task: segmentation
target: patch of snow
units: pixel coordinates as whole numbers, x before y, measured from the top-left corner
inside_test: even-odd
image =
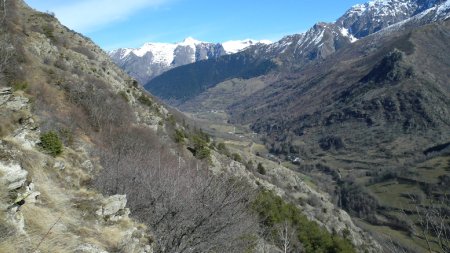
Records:
[[[151,53],[153,57],[153,62],[169,66],[173,62],[175,49],[180,46],[193,48],[194,54],[193,56],[195,61],[195,52],[198,45],[205,44],[210,44],[210,43],[202,41],[197,40],[191,37],[188,37],[181,42],[175,43],[152,43],[154,42],[145,43],[142,47],[133,49],[129,48],[117,49],[109,52],[110,55],[114,55],[122,60],[128,57],[132,54],[138,57],[142,57],[149,53]],[[248,39],[244,40],[229,41],[222,43],[226,53],[229,54],[236,53],[245,49],[251,46],[259,43],[266,44],[272,44],[272,42],[268,40],[257,40]]]
[[[137,56],[139,57],[143,57],[145,55],[150,52],[153,56],[153,60],[155,63],[159,63],[169,65],[171,64],[174,58],[174,51],[177,46],[177,44],[162,43],[145,43],[141,48],[133,50],[132,53]]]
[[[268,40],[260,40],[260,41],[249,39],[244,39],[246,40],[241,40],[227,41],[223,43],[222,44],[222,45],[224,49],[227,54],[231,54],[236,53],[245,49],[253,45],[260,43],[268,45],[268,44],[272,44],[272,42]]]
[[[315,45],[319,44],[322,40],[324,35],[325,30],[322,30],[319,35],[315,38],[313,42],[314,42],[314,46]]]
[[[123,48],[119,49],[113,50],[109,52],[109,55],[118,55],[119,59],[123,59],[127,57],[133,50],[134,49],[126,48]]]
[[[156,43],[150,42],[145,44],[139,48],[131,49],[130,48],[118,49],[110,52],[110,55],[119,54],[119,59],[124,59],[132,54],[138,57],[142,57],[149,53],[151,53],[153,57],[153,62],[159,64],[165,65],[169,65],[173,62],[174,58],[174,53],[175,49],[179,46],[188,46],[196,50],[196,46],[203,43],[207,43],[195,39],[191,37],[189,37],[178,43]]]
[[[187,37],[187,38],[182,41],[183,42],[177,43],[178,45],[187,46],[187,45],[189,46],[193,46],[204,43],[208,43],[207,42],[203,42],[195,39],[191,37]]]
[[[385,16],[396,16],[400,14],[406,14],[406,10],[413,6],[418,6],[415,2],[411,0],[373,0],[366,3],[354,5],[347,13],[351,16],[355,14],[359,16],[367,12],[372,12],[375,17],[380,16],[378,17]]]
[[[444,3],[443,3],[437,7],[436,16],[441,18],[446,19],[450,17],[450,0],[448,0]]]
[[[447,0],[447,1],[439,5],[430,8],[416,15],[390,26],[375,33],[374,32],[375,37],[376,35],[385,34],[389,34],[397,31],[409,23],[414,22],[420,22],[421,19],[426,18],[427,18],[427,16],[431,15],[432,20],[436,21],[439,20],[444,20],[450,17],[450,0]]]
[[[358,39],[353,36],[349,31],[348,29],[344,28],[340,28],[340,31],[342,35],[349,38],[351,43],[353,43],[357,41]]]

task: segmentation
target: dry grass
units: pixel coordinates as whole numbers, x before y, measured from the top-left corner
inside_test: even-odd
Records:
[[[105,224],[95,213],[104,197],[100,194],[85,188],[95,172],[82,167],[83,162],[91,158],[82,150],[87,150],[93,136],[84,108],[78,108],[69,101],[63,86],[78,85],[95,81],[95,77],[103,77],[105,87],[112,90],[120,85],[124,85],[126,76],[110,63],[102,64],[109,59],[106,55],[96,54],[100,49],[78,34],[69,33],[62,25],[53,23],[53,19],[26,9],[17,18],[17,29],[13,34],[15,41],[24,48],[17,47],[17,53],[23,61],[17,67],[14,78],[24,78],[29,85],[25,91],[16,91],[13,95],[30,97],[30,107],[18,112],[4,112],[0,107],[0,134],[2,145],[7,145],[4,152],[0,152],[0,160],[13,160],[19,162],[23,168],[28,171],[28,182],[33,182],[40,195],[36,203],[27,202],[19,209],[24,218],[26,236],[21,236],[14,233],[14,228],[7,223],[6,212],[0,210],[0,252],[10,253],[19,252],[29,253],[34,251],[39,244],[39,252],[73,252],[79,245],[90,243],[105,249],[116,249],[123,238],[123,233],[137,226],[132,220],[127,219],[114,224]],[[18,125],[20,119],[30,117],[30,108],[41,130],[77,129],[73,134],[76,143],[67,147],[58,159],[42,154],[38,149],[28,150],[11,135]],[[51,23],[54,37],[54,45],[49,45],[33,27]],[[12,202],[7,190],[0,185],[0,209]],[[54,167],[57,161],[64,162],[64,168]],[[109,70],[107,77],[101,70],[100,64]],[[96,61],[88,61],[78,53],[84,54]],[[81,70],[79,76],[75,75],[75,66]],[[66,39],[62,46],[60,39],[67,35]],[[88,69],[96,69],[96,73],[88,73]],[[83,51],[84,46],[89,47],[89,51]],[[52,65],[56,62],[61,69]],[[114,93],[107,91],[104,96]]]
[[[57,159],[32,150],[21,150],[21,146],[10,139],[6,140],[10,151],[16,153],[15,157],[29,173],[30,180],[36,185],[36,189],[41,193],[36,204],[27,203],[20,208],[25,221],[26,237],[4,231],[14,231],[5,222],[6,214],[0,211],[0,252],[17,253],[33,252],[39,244],[40,253],[67,252],[73,252],[80,244],[89,243],[105,249],[117,249],[123,239],[124,232],[138,225],[129,219],[113,224],[108,225],[98,221],[95,212],[99,207],[103,196],[89,189],[79,187],[81,181],[89,175],[78,165],[86,160],[86,156],[69,149],[66,154],[58,159],[65,162],[66,166],[63,171],[53,167]],[[6,190],[0,189],[0,203],[10,203],[9,197]]]
[[[16,237],[10,237],[8,238],[0,241],[0,252],[11,253],[27,253],[32,252],[32,250],[31,246],[27,243],[26,242],[26,238]]]
[[[0,116],[2,120],[0,122],[0,138],[4,137],[12,133],[16,128],[18,123],[23,119],[25,119],[30,117],[30,113],[25,110],[21,110],[17,112],[13,112],[0,109]]]

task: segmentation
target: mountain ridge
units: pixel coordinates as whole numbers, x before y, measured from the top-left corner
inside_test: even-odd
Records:
[[[221,43],[213,43],[201,41],[188,37],[181,42],[173,43],[168,43],[148,42],[138,48],[120,48],[108,52],[111,58],[123,69],[143,84],[155,77],[173,68],[203,60],[214,59],[226,55],[236,53],[256,44],[267,44],[272,42],[265,40],[256,40],[248,39],[242,40],[228,41]]]
[[[337,51],[349,45],[366,36],[394,27],[401,29],[402,24],[408,20],[418,16],[425,15],[419,19],[425,23],[434,22],[431,14],[441,9],[440,16],[435,18],[444,19],[448,13],[448,1],[438,0],[427,1],[419,0],[375,0],[362,5],[354,6],[335,22],[331,23],[319,22],[304,33],[287,36],[278,41],[268,45],[260,44],[249,47],[245,50],[229,56],[221,68],[230,69],[229,65],[234,65],[238,59],[248,57],[250,62],[254,62],[253,69],[259,69],[260,62],[272,62],[271,67],[267,70],[281,73],[299,69],[310,62],[323,60]],[[214,65],[218,62],[214,58],[205,62],[188,64],[171,70],[143,85],[148,90],[160,97],[175,104],[179,104],[191,99],[217,84],[230,79],[243,77],[241,71],[229,72],[225,75],[216,75],[212,73],[204,73],[204,66],[209,64]],[[183,79],[183,82],[176,81],[176,76],[189,75],[201,76],[207,74],[216,76],[213,78],[192,82],[188,79]],[[189,92],[189,96],[178,97],[171,92],[172,87],[176,87],[178,93],[182,93],[181,89],[195,89],[195,93]],[[253,74],[244,76],[249,79],[257,76]],[[408,22],[414,25],[422,25],[418,23]],[[371,22],[374,17],[379,21]],[[251,66],[245,67],[252,70]],[[377,10],[381,6],[383,10]],[[385,8],[387,13],[383,12]],[[429,15],[430,19],[426,19]]]

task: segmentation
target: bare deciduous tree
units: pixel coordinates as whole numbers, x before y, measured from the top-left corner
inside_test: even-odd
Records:
[[[6,0],[3,0],[2,7],[1,5],[2,9],[2,19],[0,23],[4,23],[3,22],[6,18],[7,13],[6,8]]]
[[[0,37],[0,81],[1,81],[3,74],[13,54],[13,49],[10,43],[8,42],[10,41],[8,36],[5,34]]]
[[[430,199],[422,201],[418,201],[416,196],[408,194],[412,204],[414,204],[413,209],[409,211],[409,216],[407,210],[402,210],[403,218],[409,225],[414,235],[424,240],[426,244],[426,249],[430,252],[450,252],[450,231],[449,212],[448,208],[449,202],[447,196],[441,196],[439,200]],[[384,245],[387,251],[397,253],[409,252],[411,250],[406,250],[390,238],[386,239]]]
[[[413,223],[414,229],[416,231],[420,231],[420,236],[426,241],[428,250],[433,253],[433,248],[432,243],[436,244],[441,252],[450,252],[450,231],[449,214],[447,209],[448,203],[447,197],[445,196],[438,201],[431,200],[429,205],[422,205],[418,204],[415,207],[415,214],[418,218],[417,222],[418,226]],[[412,202],[417,203],[417,202],[413,196],[411,196]]]
[[[254,191],[242,181],[227,175],[213,176],[205,166],[198,165],[196,160],[190,161],[161,146],[152,132],[145,128],[135,128],[126,128],[114,133],[106,140],[100,156],[105,168],[97,181],[97,185],[111,194],[121,193],[127,194],[133,213],[138,216],[149,225],[155,235],[157,250],[161,252],[207,252],[220,250],[222,252],[240,252],[246,247],[247,243],[243,238],[256,232],[257,224],[249,211],[249,205]]]
[[[281,224],[277,227],[279,242],[279,246],[282,250],[285,253],[291,252],[290,251],[293,238],[295,235],[295,231],[288,222],[289,221],[285,221],[285,222]]]

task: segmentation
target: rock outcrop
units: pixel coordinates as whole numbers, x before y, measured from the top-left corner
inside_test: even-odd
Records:
[[[111,196],[104,200],[100,208],[100,209],[97,210],[96,214],[106,220],[115,221],[116,221],[120,220],[124,218],[128,218],[129,213],[130,215],[130,211],[127,207],[126,209],[127,200],[126,195],[113,195],[115,196]]]
[[[330,232],[335,232],[342,235],[345,231],[349,231],[350,235],[349,238],[356,247],[373,252],[379,252],[382,248],[377,241],[369,234],[354,224],[349,214],[345,211],[335,206],[331,201],[331,197],[327,194],[313,188],[304,182],[304,175],[291,170],[277,163],[269,161],[264,159],[264,163],[269,164],[270,168],[266,170],[266,175],[263,176],[248,170],[244,165],[238,162],[228,159],[217,153],[213,153],[212,158],[212,172],[219,174],[225,171],[233,173],[239,177],[247,179],[255,188],[260,187],[272,191],[277,195],[291,201],[310,219],[325,227]],[[257,160],[262,158],[252,157],[251,159]]]

